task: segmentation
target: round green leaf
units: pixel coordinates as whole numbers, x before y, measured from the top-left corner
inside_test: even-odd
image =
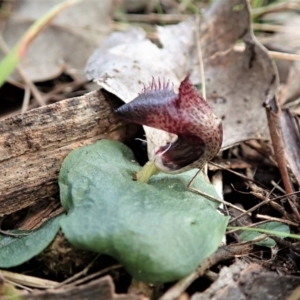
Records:
[[[257,226],[256,228],[262,229],[264,230],[268,230],[273,232],[269,234],[275,235],[277,235],[273,233],[276,232],[281,233],[281,235],[278,236],[282,238],[289,236],[290,232],[289,226],[285,224],[278,222],[269,222]],[[263,233],[256,231],[255,232],[255,228],[248,228],[252,230],[250,231],[242,231],[240,235],[239,235],[242,240],[247,241],[252,241]],[[276,243],[272,238],[268,238],[260,242],[255,243],[256,245],[268,247],[272,247],[276,245]],[[286,236],[282,236],[282,233],[286,234]]]
[[[225,232],[228,218],[223,216],[216,211],[218,203],[204,198],[188,190],[187,185],[194,175],[196,170],[177,175],[159,174],[153,176],[148,184],[132,181],[133,172],[137,171],[141,168],[134,160],[133,154],[129,148],[119,142],[106,140],[102,140],[94,144],[78,149],[69,154],[62,166],[59,177],[60,195],[63,206],[69,211],[67,217],[61,221],[62,229],[67,239],[74,245],[81,248],[113,256],[122,263],[129,272],[137,279],[148,282],[164,282],[176,280],[185,276],[197,268],[202,261],[216,250]],[[212,196],[218,197],[213,186],[205,182],[203,176],[199,176],[193,186]]]
[[[18,230],[10,231],[16,234],[20,234],[20,236],[16,237],[0,235],[0,268],[8,268],[16,266],[21,264],[27,261],[35,256],[44,250],[50,243],[53,240],[59,229],[59,222],[62,216],[58,216],[46,222],[43,226],[36,230],[30,231]],[[24,236],[24,233],[29,235]]]

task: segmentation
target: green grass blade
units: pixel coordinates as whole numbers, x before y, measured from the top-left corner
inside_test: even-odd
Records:
[[[83,1],[84,0],[67,0],[67,1],[60,3],[56,5],[40,18],[33,23],[16,44],[0,63],[0,87],[3,85],[9,76],[14,70],[20,61],[25,55],[29,45],[40,32],[63,10],[76,3]]]

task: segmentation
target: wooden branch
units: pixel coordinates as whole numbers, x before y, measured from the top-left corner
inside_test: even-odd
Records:
[[[57,193],[58,189],[57,179],[62,161],[70,151],[81,146],[89,144],[103,138],[113,139],[123,141],[133,136],[138,127],[121,120],[114,114],[114,110],[119,107],[122,103],[118,98],[104,91],[98,90],[82,96],[69,99],[50,105],[31,110],[25,113],[5,119],[0,122],[0,217],[34,204]]]
[[[270,134],[275,157],[281,176],[282,180],[286,193],[291,194],[295,191],[294,190],[290,180],[287,168],[287,164],[286,159],[284,141],[283,143],[282,129],[280,119],[282,111],[279,105],[278,105],[276,97],[268,97],[264,103],[266,110],[267,117]],[[300,215],[297,208],[296,204],[296,200],[295,196],[287,197],[290,206],[299,223],[300,219]]]
[[[242,255],[246,255],[250,253],[253,249],[253,245],[250,241],[245,243],[235,244],[223,246],[221,247],[209,257],[204,260],[200,266],[196,270],[186,277],[180,280],[162,295],[158,300],[173,300],[178,299],[181,294],[198,278],[202,276],[204,272],[214,265],[222,261],[234,258],[235,256]]]
[[[142,296],[129,295],[121,294],[115,294],[115,290],[113,282],[110,276],[106,276],[99,279],[93,281],[81,286],[63,287],[59,289],[55,290],[39,291],[34,291],[30,293],[24,291],[19,293],[22,299],[34,300],[50,300],[48,299],[56,300],[54,299],[61,300],[61,299],[68,300],[78,300],[82,299],[93,300],[95,299],[100,300],[142,300]]]

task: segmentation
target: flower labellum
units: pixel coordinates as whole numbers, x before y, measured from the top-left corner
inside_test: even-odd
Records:
[[[132,122],[163,130],[177,135],[177,141],[160,147],[156,150],[154,161],[156,167],[160,170],[166,173],[180,173],[195,168],[201,168],[219,152],[222,142],[223,133],[221,120],[215,116],[210,107],[190,81],[188,75],[181,83],[179,89],[179,94],[176,94],[168,82],[158,80],[157,82],[153,79],[149,87],[145,87],[140,95],[129,103],[122,106],[116,111],[120,116]]]

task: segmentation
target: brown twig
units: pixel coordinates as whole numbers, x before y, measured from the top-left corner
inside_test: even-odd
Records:
[[[21,237],[30,235],[32,233],[15,233],[3,230],[0,229],[0,234],[5,235],[3,236],[17,237]]]
[[[263,201],[248,210],[245,212],[230,220],[229,224],[232,223],[233,223],[245,215],[246,215],[247,212],[251,212],[257,209],[262,206],[267,204],[271,204],[272,206],[276,205],[277,209],[279,205],[275,202],[273,201],[278,198],[269,198],[273,192],[273,188],[265,197],[263,190],[262,192],[258,191],[260,190],[255,184],[251,183],[249,184],[250,188],[255,191],[248,193],[253,195],[259,199]],[[291,221],[287,221],[287,222],[291,222],[292,224],[296,224],[295,223]],[[286,212],[282,214],[285,216],[287,216]],[[280,206],[280,210],[281,212],[281,208]]]
[[[269,49],[268,53],[270,57],[274,59],[278,59],[292,61],[300,61],[300,55],[298,54],[289,53],[274,51],[270,51]],[[242,52],[245,51],[245,45],[241,44],[238,44],[233,47],[234,50],[238,52]],[[260,39],[261,44],[262,43],[266,43],[268,41],[266,37],[265,39]]]
[[[299,252],[299,248],[298,245],[296,245],[289,241],[285,240],[284,239],[277,236],[272,236],[272,240],[273,239],[278,243],[297,252],[297,253]]]
[[[193,177],[193,178],[188,185],[188,189],[207,198],[215,201],[221,204],[223,204],[233,208],[243,213],[249,214],[251,217],[251,213],[249,213],[243,209],[231,203],[224,200],[219,199],[208,194],[193,187],[192,185],[194,181],[195,177],[198,173]]]
[[[25,85],[24,91],[23,104],[22,102],[21,114],[25,113],[28,109],[28,108],[30,101],[30,89],[28,85]]]
[[[200,36],[199,27],[200,29],[200,20],[199,15],[196,15],[196,30],[195,28],[196,38],[197,52],[199,64],[200,72],[201,76],[202,90],[202,95],[205,100],[207,100],[206,97],[206,87],[205,80],[204,65],[202,51]]]
[[[76,89],[80,87],[85,85],[88,81],[84,79],[85,80],[75,80],[75,81],[62,84],[61,84],[57,86],[52,90],[46,94],[44,94],[44,100],[47,102],[53,97],[61,93],[68,93],[72,92]],[[63,99],[65,99],[64,97]]]
[[[7,281],[13,282],[14,286],[16,284],[20,284],[23,286],[31,287],[35,288],[44,289],[49,289],[55,287],[58,283],[58,282],[50,280],[43,279],[41,278],[13,272],[5,270],[0,270],[0,276],[3,276],[4,280]]]
[[[271,199],[273,200],[268,203],[281,214],[286,218],[284,219],[290,220],[288,221],[293,221],[292,217],[288,214],[284,207],[279,204],[276,202],[274,201],[277,200],[287,198],[287,196],[293,195],[299,192],[293,192],[293,193],[275,197]],[[273,193],[271,192],[267,194],[266,195],[265,191],[260,188],[256,185],[252,183],[249,183],[249,187],[252,189],[251,194],[263,201],[267,198]]]
[[[266,110],[269,129],[272,143],[274,151],[275,157],[281,176],[286,193],[293,193],[294,191],[292,185],[290,181],[286,164],[284,145],[282,135],[282,130],[280,120],[281,110],[278,104],[275,96],[273,97],[268,97],[264,103]],[[295,196],[287,197],[290,206],[294,214],[300,223],[300,215],[297,209],[295,202],[296,201]]]
[[[286,26],[282,25],[273,24],[263,23],[252,23],[252,29],[255,30],[266,31],[271,32],[269,31],[276,32],[286,32]],[[294,29],[296,30],[296,25]]]
[[[277,183],[272,180],[271,181],[272,186],[273,184],[274,189],[276,189],[282,193],[285,194],[285,190],[281,187],[280,187],[278,183]]]
[[[254,216],[259,219],[269,220],[270,221],[274,221],[287,224],[293,226],[297,226],[295,227],[299,226],[299,224],[288,220],[280,219],[282,218],[271,217],[267,215],[257,214]]]
[[[34,290],[31,288],[29,288],[24,285],[20,284],[10,280],[6,279],[5,278],[5,282],[21,289],[25,290],[29,292],[31,292]],[[8,299],[7,297],[6,299]]]
[[[268,198],[258,204],[254,206],[248,210],[242,213],[236,217],[231,220],[230,220],[228,224],[234,223],[236,221],[240,218],[246,215],[247,214],[248,214],[260,207],[267,204],[273,200]]]
[[[248,242],[241,244],[237,244],[225,246],[220,247],[213,255],[203,261],[203,262],[199,268],[188,276],[178,282],[167,291],[159,300],[174,300],[178,298],[194,280],[203,275],[207,269],[220,262],[226,260],[230,259],[238,255],[242,255],[249,254],[253,248],[252,240],[250,243]]]
[[[19,74],[22,78],[24,82],[30,88],[31,92],[39,105],[42,106],[46,105],[46,103],[43,98],[42,94],[40,92],[31,80],[26,74],[20,66],[17,66],[16,68]],[[7,45],[1,36],[0,37],[0,47],[3,51],[3,52],[7,54],[9,51],[9,49]]]
[[[289,1],[287,2],[273,3],[273,4],[265,6],[254,8],[251,13],[252,15],[252,17],[258,17],[268,13],[281,12],[291,10],[300,10],[300,4],[295,1],[296,2],[291,2]]]
[[[152,13],[148,14],[126,14],[125,17],[126,21],[131,22],[142,22],[150,24],[155,24],[159,23],[168,24],[175,24],[179,22],[185,21],[186,19],[190,17],[190,15],[178,14],[161,14]],[[119,16],[115,16],[115,20],[120,20]]]
[[[97,272],[84,277],[81,279],[79,279],[72,283],[68,284],[68,286],[77,286],[81,284],[91,280],[95,278],[99,277],[111,271],[122,267],[122,265],[120,264],[116,264],[111,266],[110,266],[101,270]]]
[[[99,257],[101,255],[99,254],[97,255],[96,255],[90,263],[81,271],[72,276],[55,286],[54,289],[57,289],[67,284],[69,284],[74,281],[81,277],[86,275],[90,269],[94,264]]]
[[[252,228],[257,226],[260,225],[271,222],[268,220],[264,220],[262,221],[250,224],[246,226],[242,226],[245,227]],[[231,234],[235,232],[240,231],[240,229],[234,229],[227,231],[226,234],[227,235]]]
[[[218,168],[229,172],[239,177],[249,181],[252,182],[256,183],[256,184],[261,186],[265,188],[265,186],[252,178],[246,176],[238,172],[232,170],[228,168],[224,167],[223,166],[211,161],[210,160],[209,164],[214,166]]]

